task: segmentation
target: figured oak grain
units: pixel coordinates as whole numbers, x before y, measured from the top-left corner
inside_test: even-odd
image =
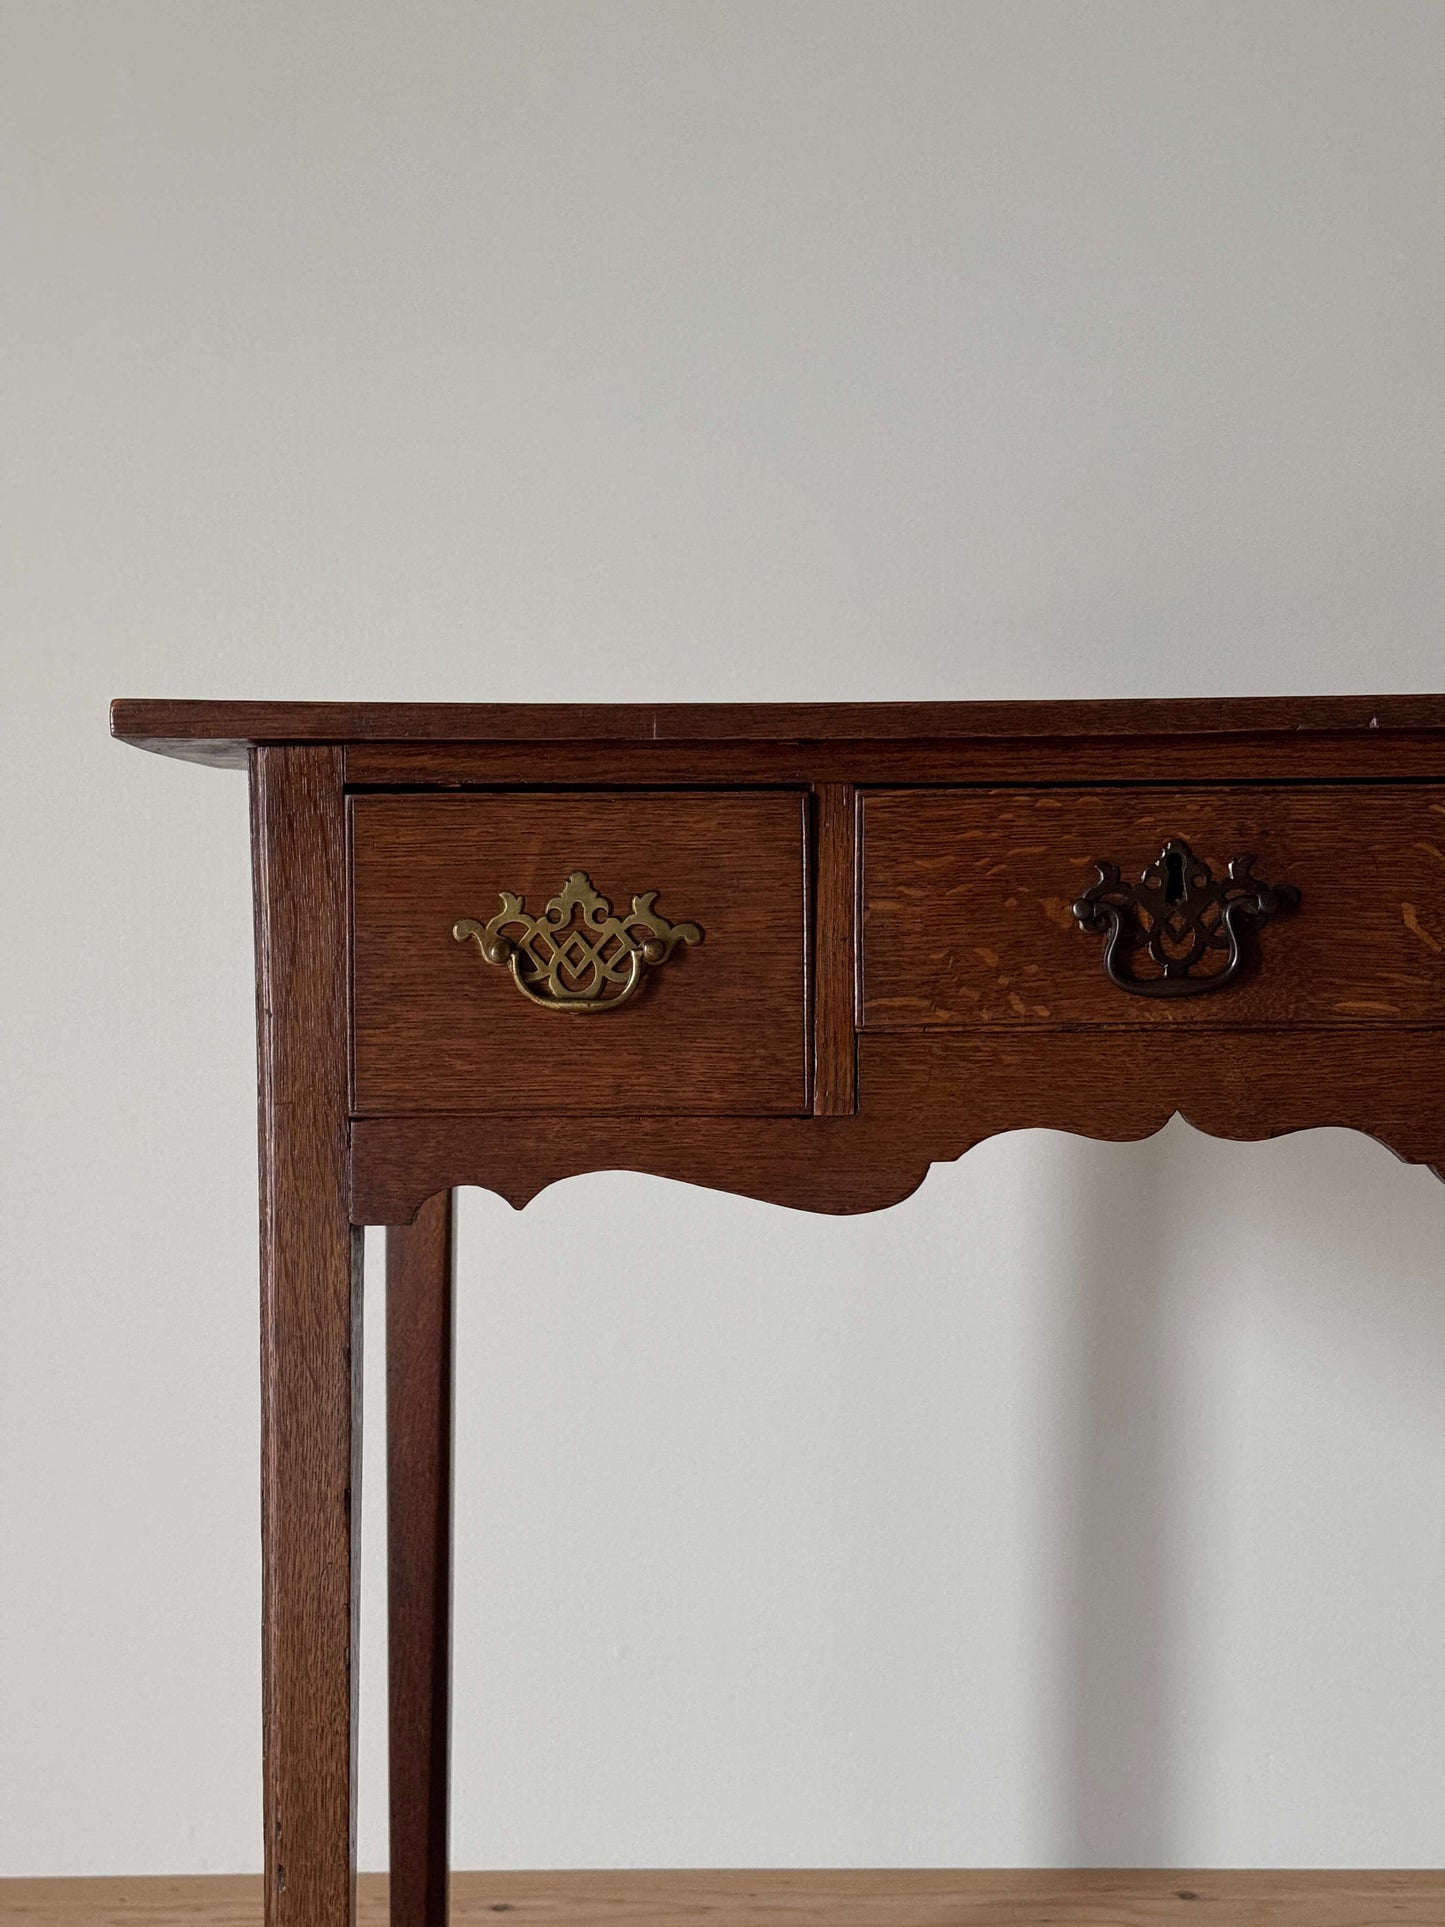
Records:
[[[1086,1870],[1045,1871],[831,1870],[458,1873],[450,1879],[453,1927],[492,1927],[500,1918],[527,1927],[852,1927],[1438,1927],[1445,1918],[1445,1876],[1429,1871]],[[260,1927],[260,1882],[252,1878],[198,1878],[0,1881],[0,1927]],[[359,1927],[387,1927],[387,1877],[368,1874],[360,1878]]]
[[[643,1172],[819,1213],[848,1215],[897,1205],[919,1187],[933,1163],[954,1160],[984,1138],[1015,1129],[1048,1128],[1119,1143],[1151,1136],[1177,1113],[1206,1134],[1250,1142],[1310,1128],[1347,1127],[1368,1134],[1402,1159],[1435,1167],[1445,1163],[1445,1031],[1403,1030],[1385,1039],[1377,1031],[1296,1030],[1261,1043],[1257,1033],[1202,1030],[1131,1034],[1098,1030],[867,1033],[859,1039],[859,1101],[857,1115],[795,1119],[637,1118],[621,1133],[607,1118],[420,1117],[365,1120],[353,1125],[352,1214],[363,1223],[405,1223],[435,1189],[469,1184],[492,1190],[519,1209],[548,1185],[583,1172],[620,1169]]]
[[[797,791],[357,798],[352,801],[354,1108],[358,1115],[506,1110],[797,1113],[808,1107],[809,1049],[804,969],[807,928],[807,798]],[[535,916],[579,868],[620,913],[642,892],[657,892],[656,910],[671,922],[695,921],[704,934],[647,973],[638,995],[617,1011],[585,1016],[540,1010],[519,993],[507,969],[485,963],[475,942],[458,943],[451,932],[458,917],[492,918],[504,889],[521,896]]]
[[[1056,1026],[1102,1024],[1156,1030],[1258,1026],[1284,1030],[1299,1024],[1445,1023],[1445,787],[1433,785],[1083,791],[882,791],[863,797],[863,1024],[871,1028]],[[1170,837],[1183,837],[1221,878],[1232,858],[1253,853],[1262,880],[1298,886],[1301,904],[1249,938],[1243,975],[1219,993],[1170,999],[1134,998],[1109,981],[1102,967],[1103,937],[1080,930],[1070,905],[1095,878],[1094,859],[1109,858],[1132,883]]]
[[[261,1231],[263,1796],[267,1927],[349,1927],[354,1912],[356,1720],[360,1477],[361,1237],[349,1218],[346,1092],[346,942],[344,810],[339,752],[331,749],[263,748],[253,755],[252,804],[257,974]]]
[[[1431,819],[1445,793],[1445,696],[1165,702],[682,706],[118,702],[112,732],[137,745],[222,766],[252,760],[261,1080],[265,1883],[211,1889],[224,1921],[276,1927],[351,1927],[353,1884],[360,1222],[412,1227],[393,1239],[396,1297],[397,1490],[422,1508],[396,1531],[394,1699],[403,1915],[435,1918],[440,1881],[436,1791],[444,1782],[443,1430],[448,1349],[438,1192],[479,1183],[520,1204],[562,1177],[606,1168],[643,1171],[820,1212],[879,1210],[989,1134],[1037,1125],[1119,1142],[1149,1135],[1176,1113],[1213,1135],[1249,1140],[1330,1124],[1361,1130],[1409,1161],[1445,1166],[1444,839]],[[510,1914],[553,1927],[692,1920],[728,1927],[811,1921],[838,1927],[1140,1927],[1186,1919],[1233,1927],[1445,1927],[1440,1879],[1427,1875],[796,1873],[462,1875],[451,1883],[458,1921]],[[1096,855],[1140,869],[1175,834],[1219,864],[1252,848],[1264,877],[1301,886],[1301,911],[1268,926],[1238,992],[1173,1006],[1126,998],[1103,979],[1100,944],[1066,914]],[[704,926],[704,946],[675,953],[633,1008],[580,1023],[534,1011],[449,928],[459,915],[490,916],[504,887],[538,907],[579,867],[619,906],[654,888],[662,914]],[[852,971],[848,824],[865,790],[869,928],[864,1035],[851,1038],[842,1015]],[[200,1888],[133,1882],[88,1885],[87,1920],[178,1922]],[[75,1917],[53,1883],[12,1883],[0,1893],[0,1918],[46,1924]],[[344,858],[343,787],[362,826],[353,905]],[[349,1094],[348,934],[355,925],[356,1091]],[[384,1886],[366,1882],[363,1918],[382,1919]]]

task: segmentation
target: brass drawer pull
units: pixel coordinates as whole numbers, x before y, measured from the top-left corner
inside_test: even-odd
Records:
[[[475,938],[482,956],[489,964],[509,966],[514,983],[526,998],[543,1009],[581,1015],[617,1010],[636,993],[648,967],[662,964],[678,943],[700,944],[704,934],[695,923],[670,924],[653,909],[656,890],[634,897],[630,913],[617,916],[585,872],[578,870],[537,917],[527,912],[523,898],[507,890],[501,893],[502,909],[486,924],[464,917],[452,927],[455,940]]]
[[[1124,884],[1116,864],[1095,858],[1098,880],[1072,904],[1073,914],[1085,931],[1107,935],[1103,961],[1107,975],[1119,989],[1138,996],[1175,997],[1205,994],[1222,989],[1236,977],[1243,961],[1245,932],[1262,927],[1277,912],[1297,906],[1300,892],[1291,885],[1268,885],[1252,874],[1253,856],[1240,856],[1229,862],[1227,878],[1218,879],[1182,838],[1170,839],[1136,884]],[[1122,959],[1143,952],[1161,974],[1140,976],[1121,968]],[[1195,976],[1196,968],[1221,951],[1228,954],[1224,967]]]

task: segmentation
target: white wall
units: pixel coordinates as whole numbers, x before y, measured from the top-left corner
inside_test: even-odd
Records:
[[[110,694],[595,699],[1097,696],[1440,688],[1445,11],[1405,0],[933,0],[468,0],[468,4],[20,2],[3,8],[4,290],[3,1224],[0,1233],[0,1873],[239,1870],[259,1865],[257,1401],[251,970],[244,783],[110,745]],[[1142,1147],[1023,1135],[986,1144],[891,1215],[834,1223],[625,1175],[569,1182],[518,1217],[486,1194],[463,1202],[455,1836],[457,1863],[1438,1863],[1444,1853],[1445,1192],[1362,1139],[1322,1132],[1257,1148],[1208,1143],[1176,1124]],[[365,1865],[384,1863],[379,1426],[368,1442],[362,1835]]]

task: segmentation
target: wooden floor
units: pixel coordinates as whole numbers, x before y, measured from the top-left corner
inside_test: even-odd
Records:
[[[498,1916],[511,1916],[519,1927],[781,1927],[1163,1927],[1428,1927],[1445,1927],[1445,1874],[1421,1872],[1154,1872],[1134,1871],[830,1871],[457,1874],[452,1881],[452,1927],[497,1927]],[[260,1878],[0,1880],[0,1927],[261,1927]],[[386,1927],[386,1876],[364,1876],[360,1882],[359,1927]]]

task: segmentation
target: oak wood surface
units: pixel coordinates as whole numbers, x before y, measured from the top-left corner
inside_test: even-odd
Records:
[[[413,1325],[388,1337],[396,1352],[402,1490],[422,1506],[397,1532],[399,1804],[406,1927],[434,1927],[440,1882],[436,1799],[445,1737],[441,1407],[448,1357],[436,1193],[476,1182],[520,1205],[547,1184],[580,1171],[632,1168],[817,1211],[870,1211],[905,1198],[937,1162],[998,1131],[1042,1125],[1118,1142],[1151,1134],[1176,1112],[1215,1135],[1251,1140],[1326,1124],[1363,1130],[1408,1160],[1445,1166],[1445,1022],[1439,838],[1405,779],[1445,779],[1445,696],[1118,703],[657,706],[117,703],[113,733],[140,746],[227,765],[252,755],[262,1142],[265,1917],[269,1927],[350,1927],[353,1915],[360,1246],[354,1223],[418,1224],[393,1242]],[[513,1912],[540,1923],[828,1921],[851,1927],[1218,1920],[1222,1927],[1368,1927],[1402,1919],[1445,1927],[1435,1875],[742,1874],[466,1875],[454,1882],[458,1920]],[[1126,999],[1103,980],[1098,943],[1049,914],[1054,856],[1134,861],[1125,849],[1083,843],[1098,830],[1182,834],[1219,862],[1247,832],[1265,877],[1301,884],[1302,910],[1263,932],[1257,971],[1232,995],[1169,1009]],[[545,902],[580,867],[615,901],[655,888],[663,915],[704,925],[704,946],[675,956],[636,1007],[582,1024],[536,1011],[449,929],[458,915],[489,916],[503,887]],[[892,1026],[851,1038],[842,1017],[855,903],[848,820],[863,789],[871,821],[868,1022]],[[378,844],[360,840],[355,916],[357,1099],[379,1109],[348,1124],[346,784],[354,821],[381,826]],[[1070,971],[1040,1017],[1002,976],[1043,971],[1068,936]],[[976,930],[1011,897],[1045,907],[1013,952]],[[1014,810],[1060,821],[1062,838],[1022,840],[978,786],[1007,787]],[[939,891],[966,909],[973,962],[931,931]],[[166,1920],[164,1893],[127,1883],[114,1918]],[[807,902],[805,789],[815,808],[817,911]],[[975,785],[930,822],[920,786]],[[484,833],[441,848],[434,810]],[[817,942],[813,1033],[803,977],[808,933]],[[1006,840],[981,871],[968,829]],[[1268,786],[1242,802],[1224,784]],[[618,840],[596,854],[610,812]],[[459,877],[481,900],[451,901]]]
[[[477,1927],[506,1918],[533,1927],[807,1927],[1438,1927],[1445,1918],[1445,1876],[1432,1871],[933,1871],[773,1871],[454,1874],[450,1885],[453,1927]],[[261,1883],[255,1878],[0,1880],[0,1923],[5,1927],[260,1927]],[[359,1927],[386,1927],[387,1876],[371,1874],[360,1878]]]
[[[447,1909],[449,1783],[455,1211],[450,1190],[426,1200],[413,1225],[389,1229],[386,1240],[387,1524],[391,1927],[446,1927]]]
[[[956,1031],[866,1036],[859,1041],[862,1103],[884,1135],[933,1144],[933,1155],[951,1158],[998,1131],[1028,1128],[1060,1129],[1104,1141],[1129,1142],[1151,1135],[1176,1115],[1211,1137],[1256,1142],[1302,1130],[1340,1125],[1370,1136],[1405,1161],[1437,1166],[1445,1161],[1445,1031],[1335,1031],[1298,1028],[1264,1038],[1246,1031],[1172,1031],[1165,1045],[1154,1034],[1080,1030],[997,1032]]]
[[[340,754],[333,749],[265,748],[255,752],[252,783],[259,1062],[262,1324],[263,1796],[267,1927],[349,1927],[354,1907],[356,1716],[360,1475],[361,1237],[349,1220],[347,1192],[345,840]]]
[[[920,790],[868,792],[863,802],[863,1023],[873,1027],[1108,1024],[1159,1029],[1445,1021],[1445,788],[1432,785],[1017,792]],[[1262,880],[1298,886],[1302,902],[1250,938],[1245,973],[1217,994],[1163,1000],[1128,995],[1102,970],[1103,937],[1081,931],[1070,905],[1096,877],[1095,858],[1109,859],[1132,884],[1171,837],[1183,837],[1220,878],[1233,858],[1253,853]]]
[[[434,1114],[357,1120],[352,1125],[352,1213],[358,1223],[388,1225],[409,1222],[424,1199],[440,1187],[472,1185],[494,1191],[519,1210],[548,1185],[584,1171],[636,1170],[828,1215],[882,1209],[907,1197],[925,1177],[929,1160],[916,1141],[894,1141],[874,1118],[829,1116],[804,1118],[628,1117],[622,1129],[614,1116],[504,1113],[492,1116]]]
[[[832,738],[805,741],[384,743],[350,745],[345,752],[348,785],[359,788],[626,786],[819,783],[1017,786],[1118,784],[1445,779],[1445,738],[1432,732],[1298,731],[1269,734],[1146,733],[1074,737]]]
[[[815,793],[815,916],[812,967],[815,1047],[814,1112],[820,1115],[849,1115],[855,1109],[856,1096],[855,986],[854,969],[857,893],[856,858],[857,822],[856,793],[850,784],[824,784]]]
[[[886,1208],[916,1191],[933,1162],[954,1160],[984,1138],[1013,1129],[1048,1128],[1121,1143],[1152,1135],[1177,1113],[1208,1135],[1254,1141],[1304,1129],[1338,1126],[1360,1130],[1409,1162],[1445,1165],[1445,1032],[1407,1029],[1392,1033],[1298,1029],[1262,1040],[1258,1033],[1178,1030],[1163,1049],[1154,1034],[1095,1030],[868,1033],[859,1039],[859,1109],[856,1116],[803,1119],[631,1118],[624,1133],[606,1118],[533,1116],[396,1118],[359,1121],[352,1132],[352,1212],[360,1223],[404,1223],[437,1188],[470,1184],[493,1190],[519,1208],[549,1184],[581,1172],[617,1169],[640,1171],[802,1209],[844,1215]]]
[[[270,702],[116,698],[111,707],[112,735],[143,748],[215,762],[236,762],[250,743],[547,742],[784,742],[858,740],[1052,739],[1150,734],[1365,733],[1445,729],[1445,696],[1405,695],[1034,702],[673,704],[669,705]]]
[[[356,1113],[506,1110],[799,1113],[808,1105],[809,1043],[806,1024],[807,798],[798,791],[561,796],[359,797],[352,800],[354,1101]],[[619,912],[639,893],[654,891],[661,916],[701,926],[702,942],[679,945],[631,1001],[615,1012],[582,1017],[540,1010],[520,994],[507,969],[484,962],[475,943],[452,937],[457,918],[491,919],[505,890],[521,895],[535,916],[579,868]]]

